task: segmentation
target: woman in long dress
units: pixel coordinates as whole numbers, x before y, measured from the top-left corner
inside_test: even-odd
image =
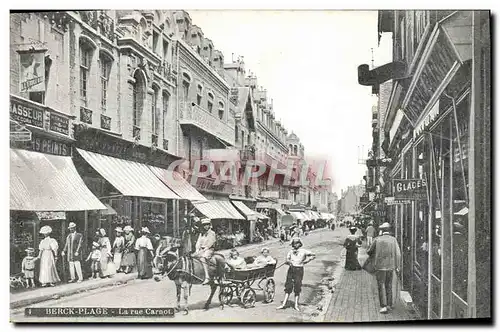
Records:
[[[122,228],[120,227],[115,228],[116,233],[116,237],[115,239],[112,247],[113,251],[113,260],[114,264],[117,269],[117,273],[122,271],[121,263],[122,259],[122,255],[124,248],[125,244],[125,240],[122,234],[123,232]]]
[[[39,281],[43,287],[47,286],[54,286],[54,283],[60,282],[56,267],[58,244],[56,240],[50,237],[52,230],[50,226],[43,226],[40,230],[40,234],[44,235],[44,239],[40,242],[39,247],[39,253],[38,258],[40,261],[39,270]]]
[[[101,253],[100,268],[101,266],[101,278],[105,278],[110,277],[116,273],[112,260],[111,249],[110,239],[106,236],[106,232],[102,227],[99,231],[99,238],[98,242]]]
[[[151,241],[147,235],[151,233],[147,227],[143,227],[141,231],[142,236],[136,240],[135,248],[138,252],[137,257],[138,279],[149,279],[153,277],[152,266],[151,261],[154,256],[153,251],[153,247]]]
[[[124,237],[125,243],[122,257],[121,266],[122,270],[127,274],[131,272],[134,268],[136,263],[136,258],[134,250],[134,247],[136,240],[131,226],[128,225],[124,227],[125,236]]]
[[[361,241],[358,236],[355,235],[357,228],[355,227],[348,228],[352,234],[348,235],[344,243],[344,247],[346,250],[346,255],[345,270],[360,270],[361,268],[358,259],[358,249],[361,245]]]

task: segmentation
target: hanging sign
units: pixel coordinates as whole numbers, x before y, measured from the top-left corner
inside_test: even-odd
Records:
[[[393,184],[394,200],[425,200],[427,197],[427,181],[424,179],[393,179]]]
[[[40,51],[31,51],[19,53],[20,57],[20,91],[24,93],[35,92],[45,92],[45,50]]]

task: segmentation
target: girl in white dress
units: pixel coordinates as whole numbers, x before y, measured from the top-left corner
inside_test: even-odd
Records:
[[[48,286],[54,286],[55,283],[60,282],[60,279],[57,272],[56,265],[58,248],[58,244],[56,240],[50,237],[50,233],[52,232],[52,228],[49,226],[43,226],[40,230],[40,234],[44,235],[44,239],[40,242],[39,247],[39,253],[38,258],[40,261],[39,270],[39,281],[43,287]]]

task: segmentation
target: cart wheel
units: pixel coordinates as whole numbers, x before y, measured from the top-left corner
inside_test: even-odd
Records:
[[[256,298],[256,294],[254,290],[250,288],[248,288],[244,290],[241,296],[241,302],[245,308],[255,307]]]
[[[220,288],[219,295],[219,299],[220,303],[224,305],[228,305],[231,301],[233,297],[233,289],[229,286],[223,286]]]
[[[266,296],[265,301],[267,303],[269,303],[273,301],[275,296],[275,282],[273,278],[269,278],[266,283],[264,287]]]

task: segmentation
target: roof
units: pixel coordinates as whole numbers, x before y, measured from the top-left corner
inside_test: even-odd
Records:
[[[72,161],[71,157],[59,156],[24,150],[11,149],[10,154],[10,209],[28,211],[73,211],[96,210],[105,210],[106,208],[99,200],[87,187],[78,173]]]
[[[244,215],[250,220],[254,220],[257,219],[258,215],[258,213],[247,207],[243,202],[237,201],[232,201],[232,204]]]
[[[124,196],[144,197],[148,197],[166,199],[178,199],[181,198],[170,189],[144,164],[132,161],[120,159],[91,152],[77,148],[78,153],[104,178]]]

